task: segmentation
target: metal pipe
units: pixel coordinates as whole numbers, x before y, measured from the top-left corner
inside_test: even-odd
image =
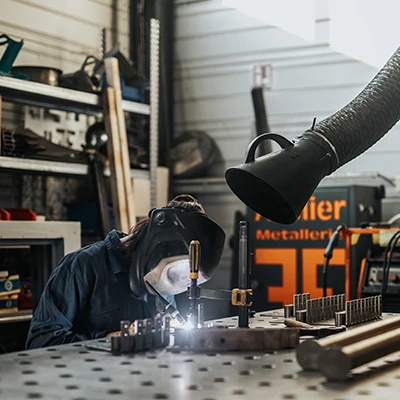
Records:
[[[352,369],[392,353],[400,350],[400,327],[399,328],[383,333],[344,347],[340,349],[336,348],[332,348],[321,354],[319,366],[322,373],[330,380],[338,381],[339,380],[344,380]]]
[[[345,239],[346,243],[345,258],[345,278],[346,276],[345,285],[345,293],[346,301],[349,301],[351,298],[351,274],[352,256],[352,252],[351,235],[346,235]]]
[[[304,341],[297,347],[296,354],[298,363],[306,370],[317,370],[319,367],[319,361],[322,354],[329,348],[346,346],[357,342],[400,327],[400,317],[393,317],[385,320],[364,325],[342,333],[324,338],[317,341],[311,340]]]
[[[149,169],[150,173],[150,198],[151,208],[157,207],[157,171],[159,156],[158,152],[159,142],[159,62],[159,52],[160,30],[160,24],[158,20],[152,18],[150,22],[151,29],[150,30],[151,35],[150,40],[150,149],[149,153],[150,163]]]
[[[239,228],[239,252],[238,256],[239,260],[239,270],[238,283],[239,289],[248,289],[249,274],[248,269],[249,246],[248,241],[248,222],[244,221],[240,221]],[[248,317],[248,306],[239,306],[238,313],[238,326],[241,328],[248,328],[249,324]]]

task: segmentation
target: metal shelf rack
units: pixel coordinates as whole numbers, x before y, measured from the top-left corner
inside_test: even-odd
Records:
[[[32,159],[0,156],[0,170],[15,170],[31,172],[44,173],[55,175],[87,175],[89,171],[89,166],[86,164],[61,162]],[[140,178],[149,179],[149,170],[131,169],[131,178]],[[104,176],[110,176],[110,171],[109,167],[105,167],[104,172]]]
[[[0,76],[0,94],[5,101],[49,108],[78,113],[85,114],[98,114],[102,113],[102,104],[100,95],[43,84],[10,77]],[[123,111],[146,115],[150,115],[150,105],[124,100],[122,104]]]

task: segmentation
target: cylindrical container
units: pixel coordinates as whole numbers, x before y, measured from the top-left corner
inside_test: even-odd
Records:
[[[59,78],[62,73],[62,71],[58,69],[49,67],[29,66],[17,66],[12,68],[12,72],[17,72],[22,74],[26,76],[30,80],[36,82],[47,84],[53,86],[58,86],[58,82]]]

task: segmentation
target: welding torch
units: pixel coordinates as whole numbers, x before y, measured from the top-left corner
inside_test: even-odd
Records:
[[[165,308],[165,312],[170,314],[172,318],[176,320],[182,325],[186,323],[185,319],[183,317],[172,303],[168,302],[148,281],[145,281],[146,285],[148,285],[151,290],[161,302],[164,306]]]
[[[189,247],[189,252],[190,274],[191,284],[188,290],[188,296],[190,303],[188,314],[188,322],[195,328],[198,324],[198,311],[197,302],[199,298],[199,289],[197,283],[199,276],[200,252],[200,242],[197,240],[191,240]]]

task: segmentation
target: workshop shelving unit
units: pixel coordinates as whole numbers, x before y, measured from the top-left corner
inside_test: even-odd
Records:
[[[38,107],[49,108],[73,113],[102,116],[102,99],[100,95],[28,81],[10,77],[0,76],[0,127],[1,125],[1,111],[2,101]],[[17,171],[50,175],[73,176],[86,176],[89,172],[89,164],[84,164],[52,161],[23,158],[0,156],[0,170]],[[123,100],[122,107],[125,112],[133,113],[150,116],[150,105],[141,103]],[[15,313],[0,315],[0,323],[8,323],[30,320],[32,311],[19,311]],[[131,178],[151,179],[151,171],[138,169],[131,169]],[[110,176],[110,170],[107,165],[104,169],[104,176]],[[157,168],[157,158],[151,161],[153,167]],[[40,292],[43,288],[46,278],[42,277]],[[0,246],[7,247],[7,241],[2,240]],[[150,142],[158,139],[150,134]],[[158,127],[152,131],[158,135]],[[47,268],[46,272],[47,276],[52,271]]]
[[[71,112],[92,115],[102,115],[102,103],[99,95],[28,81],[4,76],[0,76],[0,95],[4,101]],[[49,161],[19,158],[0,156],[0,169],[6,169],[48,173],[49,174],[76,175],[88,175],[88,165],[84,164],[70,163]],[[150,115],[150,105],[124,100],[122,106],[123,110],[130,113],[135,113],[145,115]],[[144,170],[136,170],[134,168],[131,172],[132,177],[149,177],[149,172]],[[108,177],[110,173],[107,167],[104,174]]]

